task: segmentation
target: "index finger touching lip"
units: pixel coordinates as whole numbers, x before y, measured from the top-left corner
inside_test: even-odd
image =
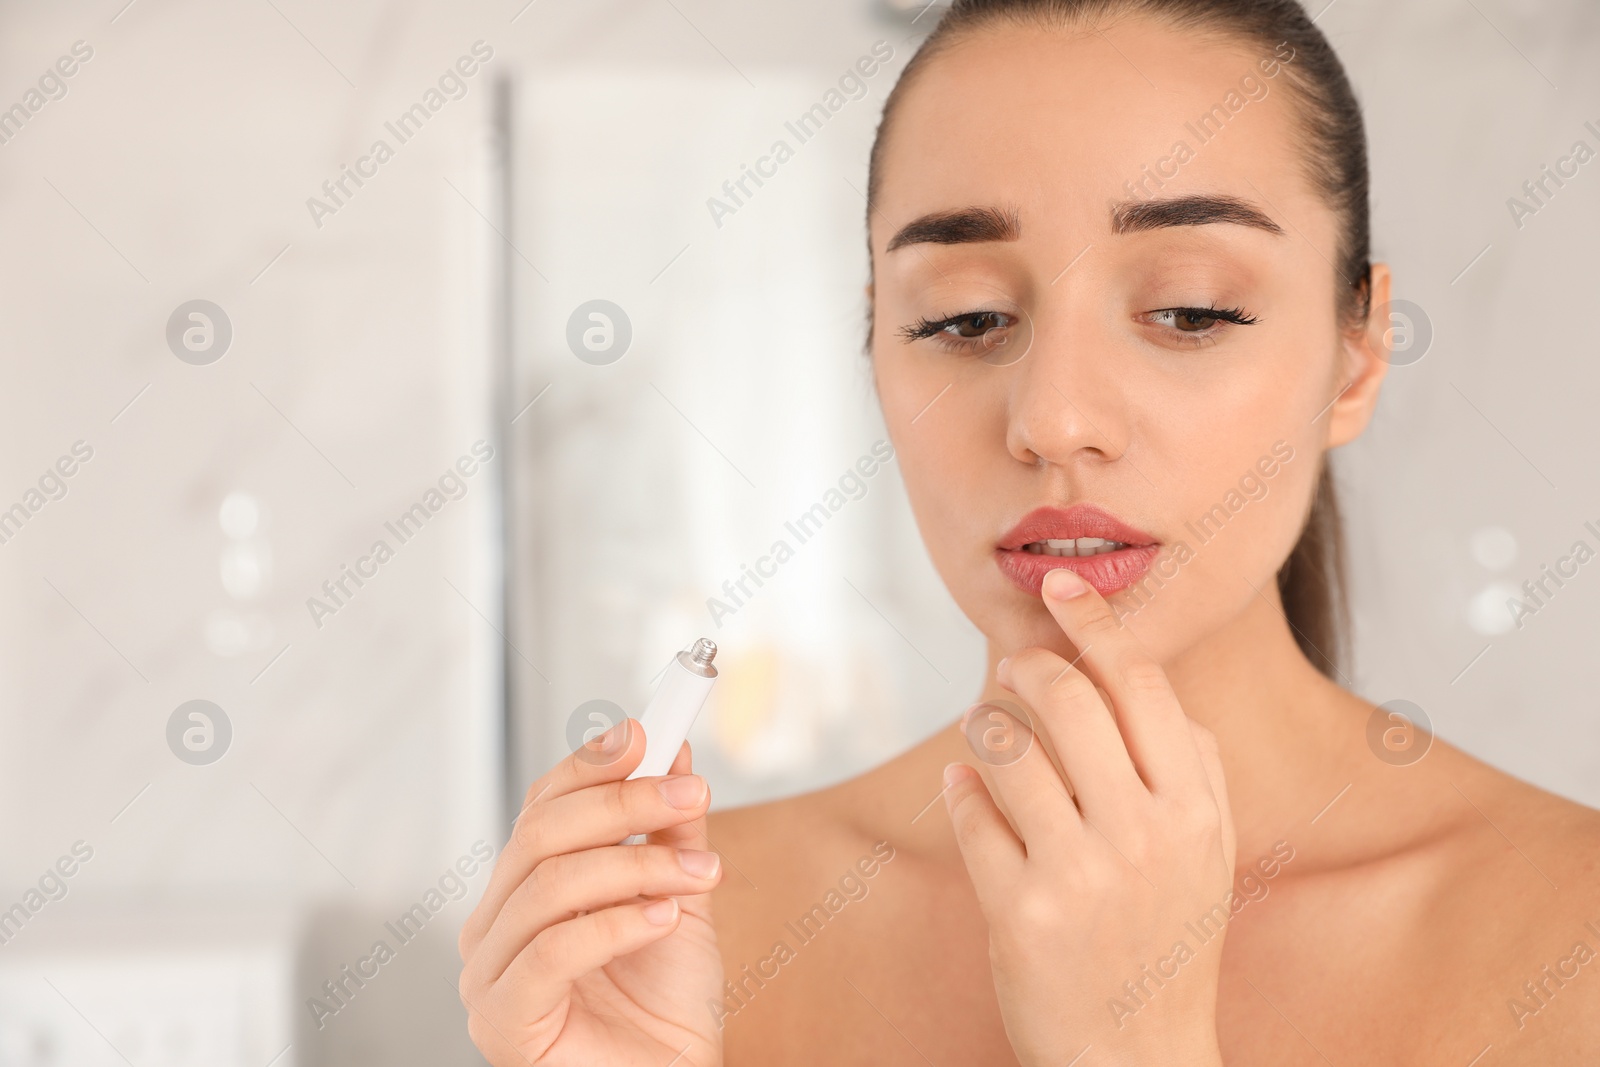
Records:
[[[1081,577],[1064,568],[1048,573],[1042,589],[1044,603],[1090,668],[1099,688],[1103,688],[1135,765],[1153,792],[1193,787],[1203,781],[1204,770],[1185,714],[1160,664],[1145,651],[1133,634],[1121,624],[1109,603]]]
[[[1137,640],[1121,623],[1104,597],[1080,575],[1067,568],[1056,568],[1046,574],[1041,591],[1044,603],[1064,632],[1078,649],[1082,659],[1103,669],[1110,667],[1117,656],[1137,647]]]

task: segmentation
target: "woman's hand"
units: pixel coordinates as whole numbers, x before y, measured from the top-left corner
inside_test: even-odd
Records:
[[[977,773],[960,763],[946,768],[946,797],[959,846],[989,926],[991,963],[1008,1039],[1024,1067],[1063,1067],[1091,1047],[1088,1064],[1220,1065],[1214,1015],[1223,933],[1229,916],[1236,842],[1215,737],[1184,714],[1161,668],[1120,624],[1103,598],[1069,570],[1056,570],[1045,581],[1045,604],[1080,653],[1077,667],[1043,648],[1029,648],[1001,662],[996,677],[1032,711],[1033,727],[1048,740],[1067,777],[1064,782],[1044,744],[1032,743],[1021,756],[993,760],[992,777],[1009,822]],[[1002,714],[980,704],[978,714]]]
[[[631,718],[578,750],[533,784],[482,899],[465,924],[458,943],[465,966],[459,984],[473,1042],[494,1067],[626,1065],[718,1067],[722,1062],[721,1034],[707,1005],[722,996],[723,972],[712,923],[710,890],[721,880],[720,856],[703,850],[710,788],[692,772],[690,747],[685,742],[667,776],[624,780],[644,756],[644,730]],[[645,844],[618,845],[633,833],[649,833]]]

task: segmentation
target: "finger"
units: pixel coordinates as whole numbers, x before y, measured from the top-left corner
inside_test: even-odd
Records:
[[[1148,794],[1133,765],[1123,737],[1112,714],[1087,675],[1056,654],[1038,647],[1024,650],[1005,659],[996,673],[1000,683],[1018,694],[1035,711],[1063,769],[1075,788],[1077,805],[1091,822],[1105,826],[1137,813],[1136,800],[1148,800]]]
[[[524,851],[527,871],[551,856],[609,845],[616,845],[633,834],[647,835],[703,817],[710,804],[709,784],[700,776],[691,774],[639,778],[621,782],[604,783],[539,804],[520,820],[512,840]]]
[[[488,928],[509,895],[527,875],[540,857],[530,857],[519,843],[519,829],[536,804],[603,782],[622,780],[637,767],[644,755],[645,743],[642,727],[632,717],[627,719],[584,744],[529,786],[513,826],[511,839],[498,858],[483,895],[463,926],[460,941],[463,957]]]
[[[672,774],[683,774],[692,773],[692,752],[686,739],[681,745],[667,773]]]
[[[1006,892],[1021,876],[1026,854],[1024,846],[1000,812],[978,772],[966,764],[952,763],[945,768],[946,785],[943,791],[955,838],[970,879],[986,914],[1005,897]]]
[[[1141,778],[1152,792],[1180,795],[1205,788],[1206,778],[1185,714],[1161,667],[1118,620],[1103,597],[1082,578],[1066,568],[1049,571],[1043,586],[1043,601],[1068,638],[1080,651],[1080,665],[1110,694],[1113,711],[1127,751]]]
[[[1192,719],[1189,723],[1220,817],[1224,852],[1228,869],[1232,872],[1236,857],[1236,829],[1231,812],[1224,771],[1217,739],[1211,731]]]
[[[1051,760],[1043,735],[1025,722],[1017,722],[1014,714],[1028,715],[1022,707],[1007,707],[1008,702],[984,702],[969,708],[962,718],[961,729],[989,769],[993,784],[992,801],[1010,821],[1029,855],[1047,841],[1074,841],[1082,832],[1082,818],[1055,763]],[[999,735],[1010,743],[992,745],[985,743],[990,734]]]
[[[543,929],[517,956],[484,998],[491,1013],[498,1007],[510,1018],[539,1019],[557,1006],[576,980],[615,960],[668,936],[679,924],[680,912],[677,900],[669,896],[663,900],[620,905],[590,913]]]
[[[645,753],[646,737],[642,724],[630,716],[608,730],[584,743],[529,786],[518,817],[534,803],[555,798],[602,782],[625,779],[638,765]]]
[[[468,966],[479,986],[491,985],[540,931],[584,913],[645,897],[657,897],[709,892],[720,880],[721,864],[715,853],[649,844],[638,847],[611,846],[551,857],[540,863],[507,901],[474,953]]]
[[[516,821],[511,839],[502,852],[481,901],[463,927],[460,943],[465,952],[480,939],[513,891],[541,861],[553,855],[616,844],[631,833],[646,833],[699,818],[709,805],[709,789],[701,777],[690,775],[603,781],[578,790],[534,801]],[[629,762],[637,763],[632,758],[593,770],[617,774]]]
[[[737,868],[737,862],[726,859],[721,848],[709,837],[708,821],[710,805],[709,799],[704,810],[696,819],[668,826],[647,835],[646,843],[657,843],[715,855],[722,870],[730,866]],[[712,896],[708,888],[696,893],[677,893],[680,906],[684,913],[712,923]],[[671,769],[674,774],[693,774],[692,750],[686,740],[681,746]]]
[[[703,850],[712,850],[713,846],[707,836],[706,819],[711,805],[707,804],[705,813],[694,819],[665,826],[646,835],[646,842],[672,845]],[[692,751],[686,740],[681,746],[668,773],[675,776],[693,774]]]

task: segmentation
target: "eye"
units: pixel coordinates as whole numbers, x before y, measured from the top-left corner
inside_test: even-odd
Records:
[[[964,352],[980,352],[989,350],[1004,342],[1006,330],[1016,322],[1012,316],[997,311],[972,311],[941,319],[920,318],[916,323],[901,328],[899,332],[907,343],[926,338],[934,338],[939,345],[949,351]]]
[[[1221,323],[1243,326],[1254,325],[1260,320],[1250,315],[1241,308],[1225,309],[1217,308],[1180,307],[1158,310],[1141,317],[1145,321],[1165,327],[1178,343],[1199,344],[1216,338],[1222,331]]]

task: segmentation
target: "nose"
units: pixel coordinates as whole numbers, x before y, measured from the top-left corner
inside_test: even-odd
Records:
[[[1132,425],[1124,383],[1119,383],[1113,345],[1087,324],[1036,321],[1033,342],[1025,357],[1013,366],[1007,430],[1007,450],[1020,461],[1035,465],[1055,464],[1064,466],[1086,462],[1109,462],[1120,458],[1128,448]]]

